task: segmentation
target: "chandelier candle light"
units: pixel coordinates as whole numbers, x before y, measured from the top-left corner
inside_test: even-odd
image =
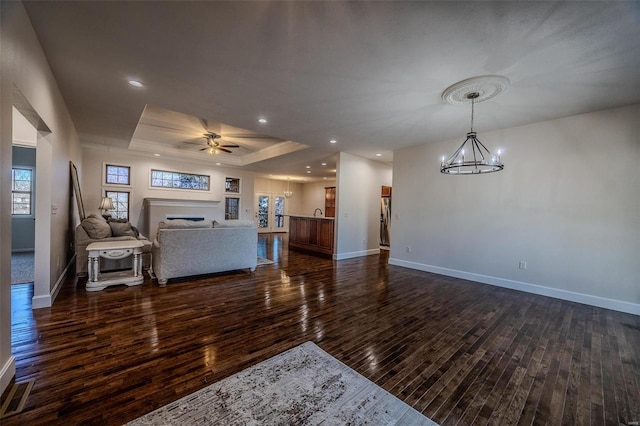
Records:
[[[458,174],[462,175],[490,173],[503,170],[504,166],[500,159],[501,152],[499,149],[496,155],[492,154],[486,146],[477,138],[477,133],[473,130],[474,116],[474,107],[476,102],[480,102],[491,98],[506,90],[510,81],[507,78],[500,76],[482,76],[465,80],[455,84],[446,89],[442,96],[444,100],[452,104],[463,103],[471,103],[471,126],[466,139],[454,153],[447,159],[442,156],[440,171],[446,174]]]

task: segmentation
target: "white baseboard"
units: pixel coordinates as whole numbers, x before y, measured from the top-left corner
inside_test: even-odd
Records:
[[[555,298],[608,309],[636,315],[640,315],[640,304],[631,303],[623,301],[548,287],[517,281],[461,271],[392,258],[389,258],[389,264],[443,275],[511,289]]]
[[[334,260],[341,260],[372,255],[379,254],[381,249],[377,248],[376,249],[372,249],[354,252],[344,253],[338,254],[334,254],[333,257]]]
[[[32,299],[32,309],[37,309],[51,307],[61,288],[65,281],[67,273],[70,267],[75,261],[76,255],[74,254],[62,272],[55,284],[49,295],[35,296]]]
[[[16,371],[15,362],[15,356],[10,356],[6,363],[2,367],[0,371],[0,396],[4,392],[15,376]]]

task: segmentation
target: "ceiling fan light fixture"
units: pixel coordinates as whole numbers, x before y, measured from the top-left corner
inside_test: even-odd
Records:
[[[477,138],[477,133],[473,131],[474,109],[475,103],[490,99],[508,89],[509,81],[506,77],[498,76],[482,76],[468,79],[455,84],[446,89],[442,95],[443,100],[451,104],[466,103],[471,103],[471,124],[470,129],[465,140],[449,158],[442,157],[440,169],[441,173],[467,175],[492,173],[503,170],[505,165],[500,160],[501,151],[497,150],[497,155],[492,154],[490,150]]]

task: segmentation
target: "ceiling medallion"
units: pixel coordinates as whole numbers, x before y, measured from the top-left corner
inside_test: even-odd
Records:
[[[445,90],[442,95],[443,100],[452,104],[471,103],[471,127],[464,142],[459,147],[448,159],[442,158],[440,172],[446,174],[457,174],[461,175],[490,173],[503,170],[504,166],[500,159],[500,150],[497,151],[497,155],[492,154],[478,138],[473,129],[474,119],[474,107],[475,103],[490,99],[505,91],[509,85],[509,81],[506,77],[498,76],[482,76],[472,78],[456,83]]]
[[[443,92],[442,99],[446,102],[452,104],[467,104],[472,102],[467,95],[470,93],[476,93],[479,95],[474,99],[474,103],[478,103],[492,98],[507,90],[510,84],[510,80],[506,77],[495,75],[482,76],[474,77],[461,81],[450,86]]]

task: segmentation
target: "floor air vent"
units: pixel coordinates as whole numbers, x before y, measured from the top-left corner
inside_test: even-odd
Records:
[[[34,383],[34,379],[29,381],[20,383],[14,383],[14,384],[8,394],[6,399],[0,408],[0,419],[16,414],[21,412],[29,395]]]

